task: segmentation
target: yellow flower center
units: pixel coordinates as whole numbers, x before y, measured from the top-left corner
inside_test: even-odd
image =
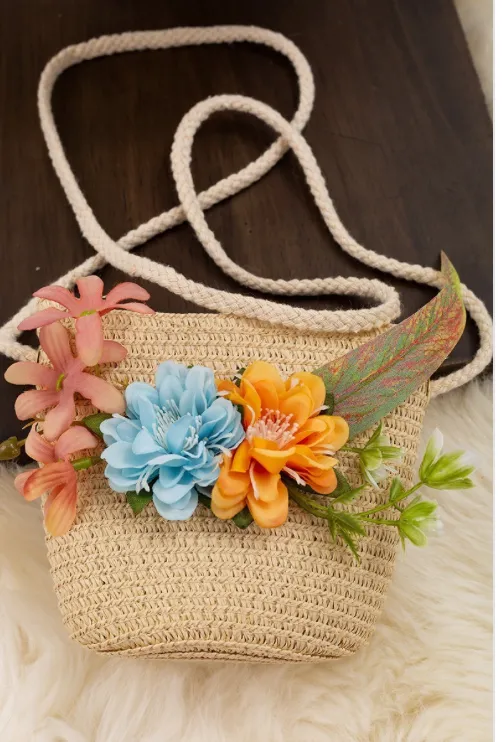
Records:
[[[65,373],[61,373],[58,378],[56,382],[56,390],[60,392],[63,386],[63,382],[65,377]]]
[[[256,437],[275,442],[279,448],[284,448],[292,441],[299,427],[297,423],[293,422],[293,414],[286,415],[277,410],[266,409],[261,418],[247,428],[246,435],[248,441],[252,442],[253,438]]]

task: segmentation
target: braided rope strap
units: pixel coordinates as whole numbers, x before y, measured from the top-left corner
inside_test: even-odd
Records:
[[[311,110],[313,98],[313,83],[309,65],[296,47],[280,35],[260,28],[223,26],[208,28],[185,28],[151,32],[140,32],[103,37],[63,50],[47,64],[41,78],[39,88],[39,110],[42,129],[53,165],[84,236],[99,254],[57,281],[68,287],[77,279],[107,262],[127,273],[156,283],[194,303],[212,310],[312,332],[358,333],[383,327],[400,314],[400,303],[395,289],[377,280],[338,277],[309,280],[274,280],[256,276],[239,266],[228,257],[205,221],[204,209],[254,183],[277,162],[289,146],[295,152],[320,212],[334,239],[344,251],[368,266],[401,278],[440,287],[440,274],[435,270],[385,257],[358,244],[342,224],[310,147],[300,132]],[[67,68],[82,61],[114,53],[205,43],[226,43],[236,41],[263,43],[286,55],[295,67],[300,85],[300,103],[292,123],[287,122],[277,111],[258,101],[242,96],[217,96],[197,104],[182,119],[175,136],[171,159],[180,205],[142,225],[115,243],[98,223],[76,180],[65,154],[54,120],[51,104],[52,90],[59,75]],[[217,290],[187,279],[172,268],[126,252],[151,237],[184,220],[188,220],[208,253],[222,270],[244,286],[279,295],[350,294],[379,302],[378,306],[368,309],[341,311],[307,310]],[[201,194],[196,193],[190,169],[192,143],[197,129],[213,113],[222,110],[234,110],[258,116],[281,136],[260,158]],[[462,369],[431,384],[431,394],[436,395],[460,386],[476,376],[489,364],[492,356],[491,319],[484,304],[463,285],[464,302],[479,329],[480,346],[473,361]],[[17,358],[32,357],[34,351],[16,342],[16,325],[34,309],[31,302],[0,330],[0,351]]]

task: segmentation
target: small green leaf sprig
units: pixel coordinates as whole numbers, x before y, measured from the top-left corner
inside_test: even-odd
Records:
[[[474,486],[470,476],[475,471],[464,452],[443,453],[443,436],[437,429],[428,441],[425,453],[419,468],[419,480],[411,488],[406,489],[398,476],[392,479],[387,501],[369,510],[357,512],[348,512],[338,506],[354,502],[373,482],[376,469],[382,466],[385,461],[398,458],[398,448],[389,446],[387,439],[382,436],[382,426],[380,425],[364,448],[344,448],[359,455],[361,472],[366,483],[353,489],[341,471],[335,470],[338,482],[337,487],[331,494],[326,496],[331,501],[326,505],[314,498],[317,493],[288,479],[287,484],[290,496],[301,508],[315,516],[326,520],[333,540],[341,539],[359,562],[358,539],[367,535],[367,526],[379,525],[397,528],[404,548],[407,541],[423,548],[427,543],[427,534],[441,531],[442,526],[435,501],[422,498],[417,492],[424,486],[434,489],[467,489]],[[400,514],[394,519],[383,515],[390,510]],[[378,467],[368,469],[371,477],[367,477],[368,463],[372,468],[378,462]]]
[[[395,469],[387,463],[391,461],[397,462],[402,459],[402,450],[398,447],[390,445],[389,437],[382,433],[383,423],[381,422],[364,447],[352,447],[346,446],[342,449],[349,452],[356,453],[359,457],[359,463],[360,469],[363,479],[374,487],[378,487],[381,482],[386,479],[389,473],[395,473]]]

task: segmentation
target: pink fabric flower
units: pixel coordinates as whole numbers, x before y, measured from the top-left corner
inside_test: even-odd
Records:
[[[102,412],[122,414],[125,410],[125,401],[122,393],[104,380],[84,371],[85,363],[79,358],[75,358],[71,352],[68,331],[58,322],[42,328],[40,332],[40,344],[51,362],[52,367],[32,362],[17,362],[11,365],[5,373],[5,379],[11,383],[21,385],[33,385],[43,388],[24,392],[19,395],[15,404],[15,411],[19,420],[27,420],[47,409],[52,408],[46,415],[44,426],[44,434],[48,441],[53,441],[69,428],[75,417],[75,408],[74,395],[78,392]],[[106,340],[103,344],[99,363],[122,361],[128,352],[120,343]]]
[[[98,442],[94,435],[82,426],[75,426],[63,433],[54,445],[49,444],[32,426],[25,445],[25,449],[29,456],[38,462],[44,464],[42,468],[21,473],[15,479],[15,486],[27,501],[31,501],[49,492],[44,508],[45,525],[49,533],[54,536],[62,535],[68,531],[76,517],[77,493],[77,477],[76,472],[69,459],[70,455],[82,450],[96,447]]]
[[[100,361],[104,340],[101,316],[114,309],[124,309],[145,314],[151,314],[155,311],[140,302],[148,300],[150,296],[146,290],[131,282],[121,283],[111,290],[107,297],[103,298],[104,283],[98,276],[88,276],[76,281],[80,295],[78,298],[67,289],[56,285],[47,286],[35,292],[32,296],[56,302],[66,308],[66,311],[51,307],[37,312],[22,322],[18,327],[19,331],[30,330],[49,325],[59,320],[71,317],[76,318],[76,342],[77,354],[86,366],[94,366]],[[129,303],[129,299],[137,300]]]

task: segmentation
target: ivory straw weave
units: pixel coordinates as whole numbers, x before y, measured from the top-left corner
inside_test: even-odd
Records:
[[[301,661],[330,659],[350,655],[369,640],[383,605],[399,544],[395,529],[374,525],[360,543],[361,561],[358,565],[341,543],[333,544],[326,523],[311,516],[291,502],[289,518],[283,527],[265,531],[253,525],[241,532],[233,523],[218,520],[201,504],[192,518],[184,522],[169,522],[161,518],[151,504],[135,518],[124,496],[110,491],[101,466],[79,473],[79,500],[76,524],[65,537],[46,537],[51,570],[63,620],[72,638],[93,650],[142,657],[263,661]],[[312,334],[274,327],[252,320],[205,314],[160,314],[146,316],[114,311],[105,317],[106,337],[123,342],[130,354],[119,366],[106,368],[105,377],[118,385],[138,380],[153,382],[156,366],[165,359],[210,366],[220,376],[230,376],[253,360],[262,359],[276,364],[284,375],[301,370],[312,370],[371,338],[376,332],[357,335]],[[423,388],[385,419],[385,428],[393,444],[404,448],[404,461],[397,467],[403,480],[410,485],[428,392]],[[339,464],[354,485],[361,481],[353,454],[340,454]],[[356,507],[367,508],[383,502],[384,490],[363,497]],[[81,404],[80,415],[92,411]]]

